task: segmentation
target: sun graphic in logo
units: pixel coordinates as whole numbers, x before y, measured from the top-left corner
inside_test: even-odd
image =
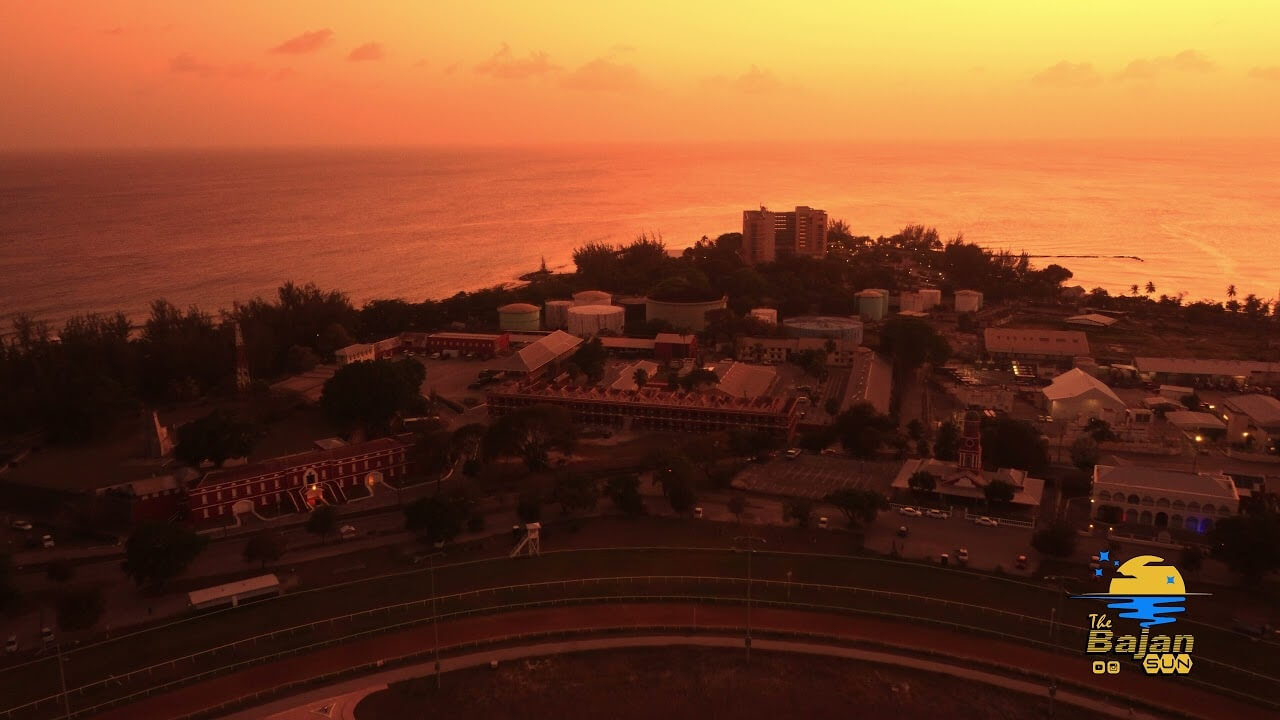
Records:
[[[1139,620],[1142,627],[1147,628],[1157,625],[1176,622],[1176,617],[1170,617],[1183,612],[1186,595],[1198,595],[1204,593],[1187,593],[1184,581],[1179,571],[1171,565],[1164,564],[1164,558],[1151,555],[1141,555],[1127,560],[1117,568],[1117,576],[1112,579],[1107,593],[1093,593],[1075,597],[1108,601],[1108,608],[1120,610],[1120,617]]]

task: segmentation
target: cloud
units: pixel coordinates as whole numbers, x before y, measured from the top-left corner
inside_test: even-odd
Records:
[[[120,26],[116,26],[114,27],[105,29],[101,32],[106,35],[116,36],[123,35],[125,32],[124,28]]]
[[[194,75],[203,79],[222,77],[234,79],[259,78],[266,76],[266,70],[250,64],[236,64],[223,66],[206,63],[187,53],[183,53],[170,60],[169,65],[170,73]]]
[[[272,48],[267,52],[283,54],[299,54],[310,53],[325,47],[333,38],[334,34],[329,28],[308,31],[287,40]]]
[[[561,83],[564,87],[586,91],[627,91],[639,89],[645,85],[645,81],[634,66],[617,62],[604,58],[598,58],[585,64],[566,76]]]
[[[183,53],[170,60],[169,66],[170,72],[181,74],[193,74],[205,78],[211,77],[220,73],[220,68],[202,62],[187,53]]]
[[[1259,66],[1251,69],[1248,74],[1251,78],[1260,80],[1275,81],[1280,81],[1280,66]]]
[[[421,68],[426,67],[428,63],[426,59],[419,59],[412,64],[412,67],[417,68]]]
[[[493,55],[483,62],[475,66],[474,71],[479,74],[487,74],[496,78],[507,79],[523,79],[558,71],[560,67],[551,63],[548,54],[542,51],[532,52],[525,58],[517,58],[513,56],[508,45],[504,42],[500,49]]]
[[[384,56],[384,51],[382,45],[376,42],[370,42],[359,46],[351,51],[347,59],[354,62],[365,61],[372,61],[381,60]]]
[[[454,74],[461,64],[460,61],[449,64],[442,69],[443,74],[448,75]]]
[[[1116,80],[1149,80],[1170,72],[1193,73],[1202,73],[1215,71],[1217,67],[1208,57],[1197,51],[1188,49],[1176,55],[1158,57],[1151,59],[1141,58],[1133,60],[1120,72],[1116,75]]]
[[[753,63],[747,71],[736,77],[732,78],[722,75],[710,77],[703,80],[702,85],[709,89],[722,89],[751,94],[765,94],[774,93],[790,89],[795,90],[799,86],[791,85],[781,80],[772,72],[766,69],[762,69]]]
[[[1062,88],[1095,86],[1102,81],[1102,77],[1091,63],[1072,63],[1068,61],[1062,61],[1038,73],[1032,77],[1032,82],[1039,85]]]
[[[633,45],[622,43],[611,46],[610,51],[612,53],[633,53],[638,49]]]

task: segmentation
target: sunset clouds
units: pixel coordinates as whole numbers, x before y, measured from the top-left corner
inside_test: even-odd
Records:
[[[932,140],[1022,137],[1275,137],[1280,109],[1280,53],[1272,36],[1280,20],[1280,5],[1221,0],[1211,8],[1191,0],[1131,0],[1102,10],[1091,5],[995,0],[825,4],[809,13],[726,0],[655,0],[429,3],[366,0],[360,4],[255,2],[230,13],[216,4],[114,0],[110,3],[41,0],[0,22],[0,97],[22,112],[0,113],[0,147],[141,144],[213,145],[232,144],[534,143],[644,140]]]

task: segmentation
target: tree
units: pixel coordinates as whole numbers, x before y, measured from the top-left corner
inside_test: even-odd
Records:
[[[857,458],[868,459],[875,457],[881,446],[895,434],[896,426],[889,417],[878,413],[870,403],[862,402],[852,406],[835,419],[833,428],[845,449]]]
[[[281,558],[285,551],[287,543],[283,534],[275,531],[266,531],[251,536],[245,545],[242,554],[246,563],[260,563],[260,567],[264,569],[270,563],[276,562]]]
[[[1200,570],[1203,564],[1203,553],[1199,548],[1188,546],[1181,550],[1178,566],[1184,573],[1195,575]]]
[[[684,514],[690,511],[696,503],[697,497],[695,490],[698,470],[688,459],[681,455],[667,454],[655,460],[654,481],[662,485],[663,493],[673,510],[678,514]]]
[[[633,374],[633,380],[637,387],[638,388],[642,388],[648,383],[649,377],[649,373],[643,368],[637,368]]]
[[[1132,295],[1137,296],[1139,291],[1139,286],[1136,284],[1132,284],[1130,287],[1130,291]]]
[[[803,529],[808,527],[812,518],[813,512],[813,502],[804,498],[789,498],[783,501],[783,518],[795,521],[798,527]]]
[[[1091,437],[1087,435],[1082,435],[1073,442],[1070,452],[1073,465],[1085,472],[1091,472],[1101,457],[1097,442]]]
[[[312,510],[307,520],[305,527],[308,532],[321,537],[322,541],[326,540],[328,535],[336,530],[338,521],[337,509],[333,505],[324,504]]]
[[[993,480],[983,487],[984,496],[989,504],[993,506],[1000,506],[1012,501],[1016,491],[1016,487],[1009,482],[997,479]]]
[[[912,491],[923,495],[933,493],[936,489],[939,479],[938,475],[925,471],[917,471],[908,478],[908,486]]]
[[[916,318],[895,316],[886,321],[880,332],[880,351],[894,359],[894,364],[905,369],[914,369],[925,363],[940,365],[946,362],[951,353],[950,346],[931,324]]]
[[[530,471],[537,471],[547,467],[549,452],[554,449],[569,453],[575,445],[576,438],[570,413],[566,408],[548,405],[533,405],[515,410],[501,417],[489,428],[484,441],[484,451],[488,456],[509,455],[520,457]]]
[[[542,502],[541,496],[535,491],[529,490],[519,496],[517,504],[517,516],[523,524],[539,522],[541,518]]]
[[[955,461],[958,457],[958,452],[961,433],[957,423],[947,421],[941,424],[934,442],[934,456],[940,460]]]
[[[728,499],[727,508],[730,513],[734,515],[735,519],[740,523],[746,508],[746,500],[744,496],[740,494],[735,494]]]
[[[1108,422],[1100,418],[1094,417],[1089,419],[1084,428],[1085,433],[1097,443],[1112,441],[1116,440],[1117,436]]]
[[[1151,281],[1146,282],[1145,290],[1147,295],[1150,295],[1156,292],[1156,288],[1155,284]]]
[[[140,586],[160,587],[169,580],[182,573],[207,545],[208,539],[185,527],[159,521],[151,521],[140,524],[125,543],[125,558],[121,569]]]
[[[1230,298],[1234,298],[1237,296],[1237,292],[1236,288],[1234,284],[1230,284],[1226,290],[1226,295]]]
[[[225,411],[215,410],[209,414],[179,427],[177,431],[177,442],[173,450],[175,458],[196,469],[207,460],[221,468],[227,459],[247,456],[264,434],[260,426],[253,423],[239,421]]]
[[[839,398],[831,397],[824,401],[823,408],[828,415],[833,417],[839,414],[841,404]]]
[[[633,517],[644,514],[645,508],[643,501],[638,489],[639,485],[639,478],[634,474],[612,476],[605,482],[605,494],[619,511],[628,516]]]
[[[911,440],[918,441],[923,438],[924,428],[922,423],[917,419],[913,419],[907,423],[906,429],[908,436]]]
[[[848,525],[852,528],[873,523],[879,511],[889,508],[888,502],[884,496],[872,490],[853,488],[844,488],[831,493],[824,497],[823,501],[836,507],[845,515]]]
[[[65,631],[85,630],[94,626],[103,615],[105,608],[105,598],[102,589],[98,587],[68,589],[60,594],[56,603],[56,614],[58,627]]]
[[[1275,509],[1259,502],[1242,504],[1240,515],[1220,519],[1209,532],[1208,539],[1214,547],[1213,555],[1223,562],[1247,584],[1254,585],[1270,572],[1280,568],[1280,516]]]
[[[1189,410],[1197,411],[1200,409],[1201,401],[1200,397],[1195,392],[1182,396],[1181,399],[1182,404]]]
[[[573,515],[594,510],[597,504],[599,496],[599,488],[596,480],[585,475],[566,471],[559,474],[552,496],[553,501],[560,504],[562,513],[566,515]]]
[[[415,532],[424,541],[433,544],[438,544],[452,541],[462,530],[472,512],[474,504],[470,497],[462,493],[438,494],[421,498],[405,506],[406,529]]]
[[[419,412],[426,404],[419,392],[426,373],[423,365],[410,357],[397,361],[380,360],[353,363],[342,367],[324,384],[320,403],[321,407],[332,422],[346,429],[362,429],[371,437],[388,433],[392,419],[397,415]]]
[[[607,355],[600,338],[594,338],[582,344],[571,356],[568,360],[584,372],[591,383],[596,383],[603,377]]]
[[[1056,557],[1069,557],[1075,550],[1077,535],[1075,528],[1068,523],[1061,521],[1056,521],[1049,526],[1034,533],[1032,540],[1032,546],[1040,553]]]
[[[984,464],[987,469],[1008,468],[1020,469],[1033,473],[1042,472],[1050,464],[1047,446],[1038,429],[1033,424],[1007,416],[1000,416],[994,419],[985,421],[981,429],[981,441]]]

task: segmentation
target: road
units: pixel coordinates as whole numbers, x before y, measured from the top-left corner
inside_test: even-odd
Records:
[[[1123,693],[1143,703],[1208,718],[1230,717],[1234,720],[1260,720],[1274,716],[1259,708],[1168,679],[1143,676],[1133,666],[1126,666],[1122,684],[1115,677],[1094,675],[1086,659],[1056,654],[990,638],[976,641],[973,635],[914,624],[904,624],[857,616],[833,615],[758,607],[752,610],[751,621],[756,633],[777,632],[811,633],[849,641],[871,641],[928,653],[936,652],[970,661],[995,663],[1107,693]],[[288,683],[386,659],[429,653],[433,647],[433,627],[426,625],[403,632],[369,638],[233,673],[102,713],[98,720],[131,720],[138,717],[167,718],[193,713],[237,697],[267,690]],[[702,631],[734,631],[746,625],[746,608],[737,606],[678,604],[613,604],[520,611],[442,622],[438,629],[441,647],[446,647],[519,634],[558,633],[597,628],[695,628]]]

